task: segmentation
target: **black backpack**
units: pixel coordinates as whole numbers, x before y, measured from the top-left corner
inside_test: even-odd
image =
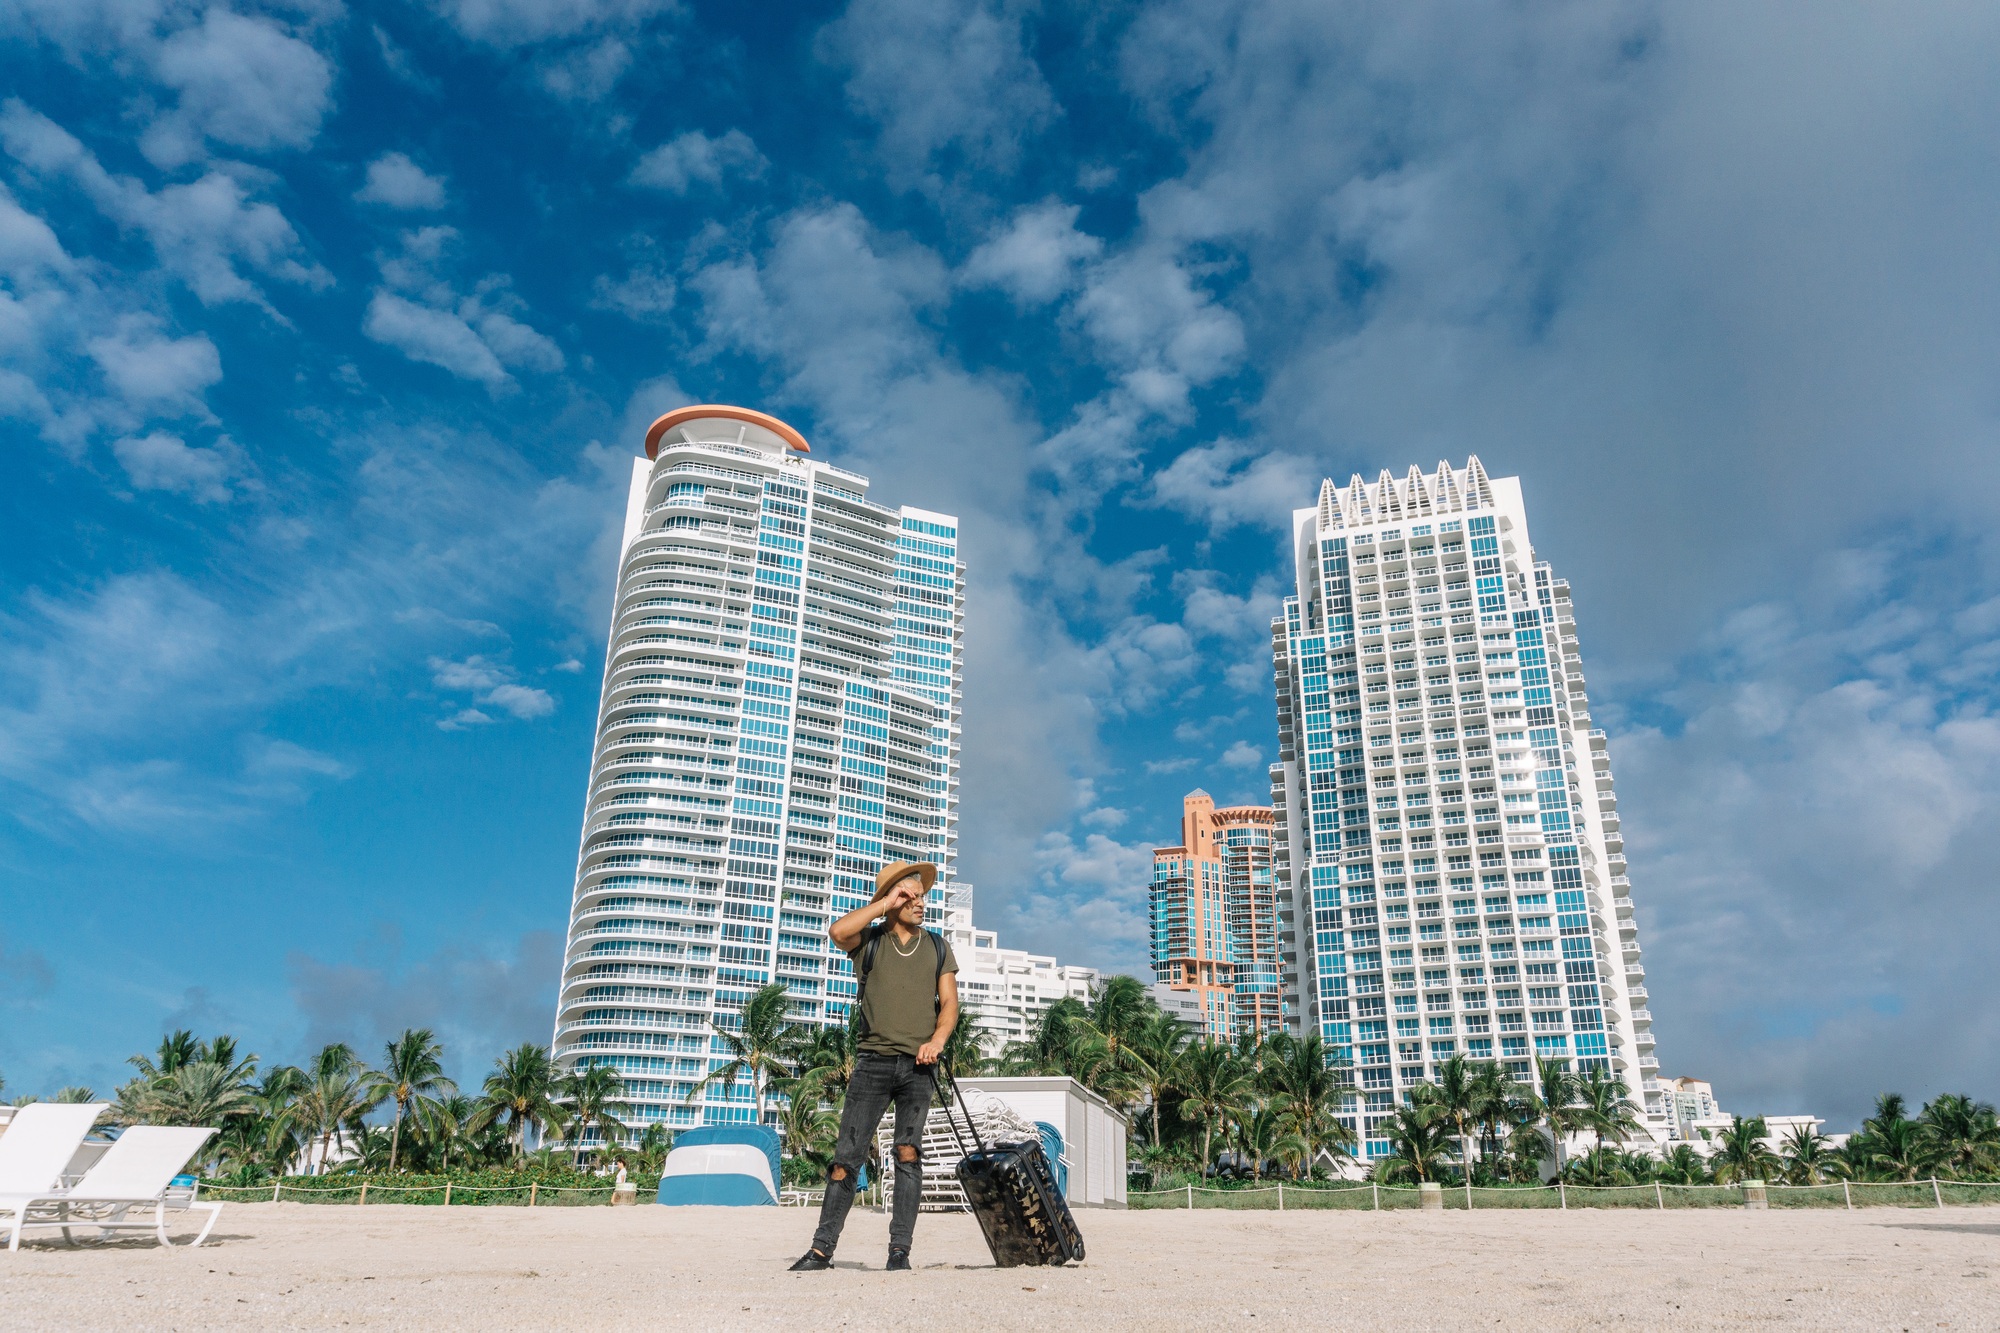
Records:
[[[855,1039],[857,1043],[869,1034],[863,1007],[867,979],[872,970],[879,946],[887,928],[878,920],[868,928],[855,967],[857,990],[853,1010],[855,1017]],[[942,1000],[938,993],[948,954],[948,946],[940,933],[926,928],[924,932],[932,942],[936,957],[936,968],[934,976],[934,1014],[941,1012]]]

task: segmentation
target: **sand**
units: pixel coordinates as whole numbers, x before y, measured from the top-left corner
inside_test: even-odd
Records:
[[[1365,1328],[1781,1327],[1933,1330],[2000,1327],[2000,1209],[1725,1212],[1582,1211],[1407,1213],[1081,1212],[1089,1260],[1076,1268],[995,1270],[969,1217],[925,1215],[918,1227],[915,1273],[885,1274],[886,1217],[856,1209],[832,1273],[790,1274],[782,1270],[808,1243],[814,1214],[796,1209],[347,1207],[231,1204],[204,1247],[161,1252],[150,1239],[121,1238],[68,1250],[51,1240],[0,1257],[0,1323],[9,1328],[142,1326],[151,1329],[331,1326],[609,1328],[671,1327],[1200,1328],[1208,1325]]]

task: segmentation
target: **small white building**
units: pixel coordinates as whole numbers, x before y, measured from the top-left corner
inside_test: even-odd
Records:
[[[1087,1003],[1102,980],[1096,968],[1063,964],[1053,957],[1000,947],[995,931],[973,926],[973,887],[964,883],[940,884],[936,892],[942,918],[935,926],[950,942],[960,969],[956,976],[961,1004],[973,1010],[985,1054],[997,1057],[1007,1043],[1026,1039],[1050,1004],[1069,996]]]
[[[1064,1177],[1065,1194],[1072,1207],[1091,1206],[1123,1208],[1126,1204],[1128,1119],[1096,1093],[1068,1077],[966,1077],[960,1085],[968,1097],[980,1092],[998,1101],[1026,1121],[1053,1126],[1063,1139],[1059,1175]]]

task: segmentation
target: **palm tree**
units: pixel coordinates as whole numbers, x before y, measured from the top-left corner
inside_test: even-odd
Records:
[[[197,1062],[178,1066],[172,1073],[155,1080],[143,1093],[138,1103],[147,1124],[218,1127],[230,1118],[255,1113],[254,1099],[229,1066]]]
[[[1071,1075],[1074,1062],[1073,1029],[1079,1021],[1088,1021],[1089,1011],[1082,1001],[1072,996],[1064,996],[1052,1002],[1041,1014],[1031,1035],[1022,1041],[1009,1044],[1002,1054],[1002,1068],[1004,1073],[1030,1075]]]
[[[385,1065],[368,1076],[372,1094],[392,1100],[395,1107],[390,1136],[389,1171],[397,1171],[400,1154],[400,1133],[404,1119],[414,1111],[423,1115],[439,1096],[457,1091],[454,1083],[445,1076],[441,1061],[442,1048],[429,1029],[410,1029],[385,1045]]]
[[[360,1124],[361,1118],[377,1104],[378,1097],[370,1088],[368,1073],[344,1042],[326,1045],[313,1060],[291,1108],[296,1121],[319,1147],[318,1170],[324,1174],[333,1148]]]
[[[615,1154],[618,1160],[644,1173],[655,1174],[663,1170],[666,1157],[671,1150],[673,1135],[666,1125],[656,1121],[648,1126],[633,1140],[619,1146]]]
[[[1719,1184],[1770,1178],[1778,1172],[1779,1161],[1766,1143],[1769,1128],[1763,1117],[1732,1116],[1732,1125],[1722,1133],[1713,1163],[1713,1175]]]
[[[1810,1124],[1803,1124],[1795,1127],[1785,1141],[1783,1158],[1787,1176],[1794,1183],[1804,1185],[1819,1185],[1838,1168],[1838,1160],[1834,1155],[1830,1141]]]
[[[838,1117],[812,1096],[795,1095],[779,1110],[778,1127],[788,1160],[804,1164],[810,1171],[801,1170],[794,1183],[805,1183],[805,1178],[822,1179],[831,1166]]]
[[[614,1104],[622,1094],[623,1082],[618,1072],[608,1065],[595,1064],[575,1070],[561,1080],[559,1099],[569,1106],[570,1122],[565,1134],[566,1141],[580,1142],[594,1124],[603,1140],[610,1147],[626,1132],[626,1126],[614,1113]]]
[[[1239,1111],[1252,1089],[1252,1075],[1226,1043],[1204,1041],[1190,1048],[1185,1057],[1180,1088],[1184,1098],[1180,1110],[1183,1118],[1204,1125],[1202,1168],[1206,1169],[1213,1159],[1213,1144],[1216,1131]]]
[[[1131,1058],[1130,1046],[1146,1027],[1150,1012],[1156,1009],[1143,985],[1134,976],[1112,976],[1095,995],[1082,1015],[1074,1015],[1067,1021],[1070,1053],[1078,1080],[1116,1105],[1128,1104],[1144,1081]]]
[[[1604,1150],[1607,1134],[1622,1140],[1641,1129],[1629,1096],[1629,1088],[1623,1079],[1608,1075],[1603,1066],[1594,1064],[1576,1087],[1580,1104],[1576,1113],[1579,1127],[1594,1131],[1598,1151]]]
[[[237,1044],[234,1038],[227,1035],[219,1035],[198,1047],[197,1059],[201,1062],[219,1066],[227,1070],[232,1080],[244,1084],[254,1077],[258,1056],[254,1054],[238,1057]]]
[[[1291,1162],[1295,1165],[1307,1157],[1304,1139],[1291,1129],[1287,1119],[1279,1112],[1267,1106],[1251,1110],[1239,1119],[1237,1129],[1237,1144],[1251,1165],[1253,1180],[1261,1181],[1265,1161]]]
[[[1192,1030],[1177,1018],[1155,1007],[1127,1042],[1126,1052],[1138,1084],[1150,1103],[1153,1144],[1162,1144],[1161,1116],[1162,1104],[1178,1083],[1186,1053],[1193,1038]]]
[[[1511,1120],[1523,1109],[1513,1081],[1498,1062],[1486,1061],[1477,1065],[1473,1078],[1473,1100],[1475,1116],[1482,1128],[1482,1157],[1498,1156],[1499,1151],[1501,1122]]]
[[[1411,1090],[1411,1103],[1398,1109],[1385,1126],[1394,1157],[1384,1160],[1383,1175],[1388,1176],[1408,1175],[1420,1182],[1437,1180],[1440,1166],[1452,1155],[1453,1123],[1446,1107],[1437,1099],[1435,1090],[1426,1084]]]
[[[54,1095],[53,1102],[61,1104],[87,1104],[95,1100],[94,1090],[88,1086],[74,1085],[62,1088]]]
[[[1564,1061],[1536,1058],[1537,1079],[1533,1103],[1533,1114],[1546,1125],[1553,1147],[1557,1171],[1561,1171],[1565,1165],[1567,1136],[1582,1127],[1576,1105],[1578,1099],[1577,1080]]]
[[[1356,1140],[1354,1132],[1336,1118],[1338,1111],[1352,1099],[1351,1076],[1345,1068],[1332,1066],[1322,1039],[1317,1033],[1301,1039],[1283,1033],[1271,1039],[1262,1075],[1271,1096],[1269,1105],[1282,1116],[1289,1131],[1297,1135],[1302,1144],[1305,1172],[1310,1173],[1321,1151],[1330,1151],[1337,1156],[1349,1155]],[[1181,1027],[1177,1019],[1162,1014],[1164,1020]]]
[[[852,1077],[857,1053],[851,1026],[828,1026],[814,1029],[794,1057],[792,1076],[775,1086],[790,1099],[807,1098],[814,1104],[840,1101]]]
[[[1594,1186],[1606,1186],[1632,1183],[1636,1177],[1629,1167],[1624,1154],[1616,1147],[1607,1147],[1601,1144],[1569,1165],[1568,1175],[1572,1183]]]
[[[128,1062],[137,1070],[141,1079],[148,1081],[170,1074],[184,1065],[194,1062],[202,1057],[202,1045],[189,1030],[183,1029],[164,1036],[153,1057],[138,1054],[128,1058]]]
[[[1436,1104],[1445,1118],[1450,1121],[1458,1139],[1460,1159],[1469,1174],[1471,1160],[1470,1129],[1479,1116],[1481,1096],[1474,1068],[1464,1055],[1454,1054],[1438,1064],[1434,1086]]]
[[[1992,1104],[1976,1102],[1964,1094],[1942,1094],[1926,1105],[1918,1116],[1924,1148],[1938,1170],[1956,1177],[1992,1176],[2000,1165],[2000,1121]]]
[[[454,1145],[462,1148],[471,1142],[470,1122],[479,1110],[479,1103],[463,1093],[451,1093],[438,1098],[428,1115],[419,1120],[426,1140],[437,1147],[441,1155],[443,1168],[449,1172]]]
[[[978,1008],[963,1003],[958,1010],[953,1031],[948,1035],[942,1051],[942,1058],[954,1076],[961,1074],[976,1077],[985,1070],[988,1060],[981,1044]]]
[[[1900,1118],[1880,1119],[1875,1128],[1864,1135],[1863,1155],[1871,1174],[1894,1181],[1912,1181],[1922,1178],[1926,1171],[1927,1163],[1924,1128],[1918,1121]]]
[[[691,1104],[699,1093],[712,1083],[720,1083],[726,1093],[731,1092],[737,1079],[747,1074],[750,1078],[757,1122],[762,1123],[767,1089],[772,1079],[785,1077],[793,1060],[811,1038],[809,1030],[787,1018],[788,997],[783,983],[770,983],[753,992],[744,1005],[737,1026],[725,1027],[711,1018],[711,1027],[732,1058],[695,1083],[685,1100]]]
[[[1666,1154],[1654,1171],[1655,1179],[1661,1182],[1685,1185],[1703,1184],[1708,1178],[1708,1168],[1697,1151],[1689,1143],[1679,1143]]]
[[[553,1134],[562,1119],[562,1111],[554,1099],[557,1075],[546,1048],[529,1041],[500,1057],[483,1083],[483,1095],[465,1127],[473,1134],[504,1121],[513,1157],[518,1161],[525,1152],[525,1131],[530,1124]]]

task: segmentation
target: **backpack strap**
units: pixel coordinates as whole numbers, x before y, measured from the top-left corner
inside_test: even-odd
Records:
[[[941,933],[934,930],[926,930],[933,944],[936,956],[936,969],[934,975],[934,1013],[941,1013],[942,1006],[941,987],[941,980],[949,954],[948,946]]]
[[[855,1036],[857,1042],[869,1033],[863,1004],[867,979],[872,969],[884,928],[879,920],[869,926],[864,936],[864,941],[855,963],[857,991],[853,1005]]]

